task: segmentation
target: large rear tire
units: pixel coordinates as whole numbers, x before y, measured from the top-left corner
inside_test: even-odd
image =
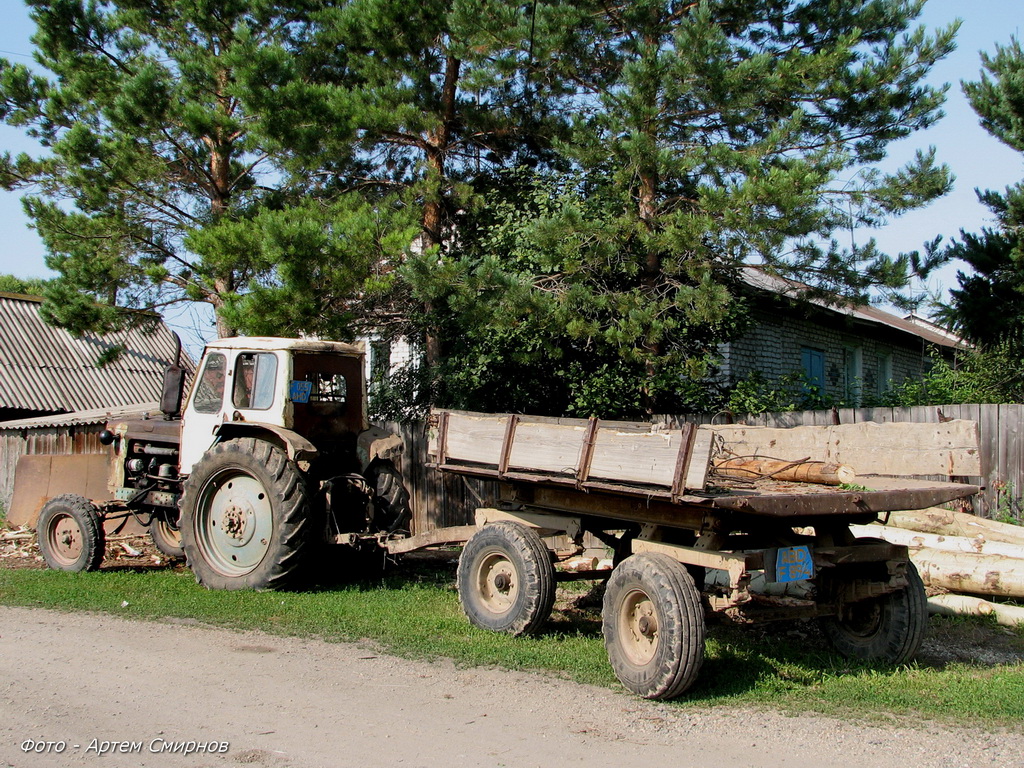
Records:
[[[308,570],[315,530],[304,475],[279,447],[255,438],[242,438],[219,443],[204,455],[185,482],[182,495],[180,528],[185,556],[199,583],[212,589],[279,589],[293,586]]]
[[[913,563],[908,561],[907,566],[908,585],[904,589],[876,597],[849,603],[839,602],[837,616],[822,617],[820,624],[823,632],[837,651],[847,658],[899,665],[909,662],[920,648],[928,620],[927,599],[923,583]],[[829,585],[837,594],[841,595],[840,585]]]
[[[74,494],[65,494],[50,499],[43,507],[37,525],[37,534],[40,551],[46,564],[52,569],[76,572],[93,571],[99,568],[105,554],[105,534],[100,517],[96,509],[88,499]]]
[[[705,621],[699,592],[685,566],[661,553],[641,553],[629,557],[615,568],[606,588],[602,614],[604,640],[610,663],[617,677],[629,691],[649,699],[668,699],[678,696],[693,684],[703,663],[705,640]]]
[[[402,476],[395,465],[389,461],[377,460],[369,468],[368,475],[374,488],[374,511],[373,528],[380,531],[393,532],[400,530],[405,526],[411,514],[410,497]]]
[[[549,552],[534,529],[512,521],[501,521],[486,525],[472,536],[462,551],[459,561],[457,579],[460,602],[466,615],[472,624],[483,629],[515,635],[536,633],[551,614],[555,596],[554,570]]]

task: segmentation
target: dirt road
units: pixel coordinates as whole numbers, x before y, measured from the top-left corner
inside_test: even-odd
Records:
[[[187,623],[161,624],[121,620],[113,617],[0,607],[0,766],[176,767],[250,765],[271,768],[372,768],[376,766],[592,766],[821,766],[1024,766],[1024,735],[982,735],[945,729],[853,725],[829,719],[721,709],[694,713],[544,676],[396,659],[357,646],[212,629]]]

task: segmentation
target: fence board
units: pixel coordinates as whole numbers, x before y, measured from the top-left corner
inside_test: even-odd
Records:
[[[883,423],[896,422],[936,423],[950,419],[963,419],[977,422],[979,426],[979,440],[981,467],[981,475],[956,479],[982,486],[984,491],[973,502],[975,513],[984,516],[992,516],[998,510],[998,489],[1003,488],[1019,510],[1024,490],[1024,446],[1020,445],[1024,432],[1024,405],[963,404],[959,405],[923,406],[908,408],[860,408],[850,412],[854,423],[871,421]],[[772,413],[741,420],[750,425],[761,424],[779,428],[809,425],[831,424],[831,411]],[[695,416],[684,416],[685,420],[707,423],[707,419]],[[845,410],[840,412],[843,423],[847,423]]]

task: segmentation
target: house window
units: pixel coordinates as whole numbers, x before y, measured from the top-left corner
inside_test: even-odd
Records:
[[[863,356],[861,348],[844,348],[844,357],[845,396],[849,404],[856,406],[860,405],[863,385]]]
[[[815,388],[820,396],[825,394],[825,353],[821,350],[805,347],[801,349],[802,368],[806,378],[808,389]]]
[[[883,395],[890,389],[893,377],[893,363],[891,354],[878,354],[877,359],[876,390],[876,394],[880,396]]]

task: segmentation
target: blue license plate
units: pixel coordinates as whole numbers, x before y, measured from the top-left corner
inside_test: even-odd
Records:
[[[790,547],[779,547],[775,570],[776,582],[791,582],[814,578],[814,564],[809,546],[792,546]]]

